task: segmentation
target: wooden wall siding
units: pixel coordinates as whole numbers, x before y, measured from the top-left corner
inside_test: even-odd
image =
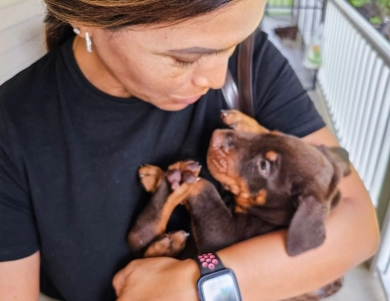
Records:
[[[44,33],[44,27],[43,23],[44,9],[43,3],[39,0],[7,0],[6,5],[0,5],[0,85],[25,68],[45,54]]]

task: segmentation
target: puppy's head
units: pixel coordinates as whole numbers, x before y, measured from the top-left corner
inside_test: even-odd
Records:
[[[338,153],[341,149],[335,148],[317,147],[306,143],[295,137],[275,132],[266,133],[258,135],[241,133],[230,130],[216,130],[213,134],[208,151],[207,162],[210,172],[224,187],[235,195],[236,207],[236,212],[254,214],[276,226],[289,226],[287,248],[289,255],[296,255],[322,244],[325,238],[325,232],[324,221],[333,203],[337,202],[339,195],[337,185],[341,177],[349,173],[349,167],[348,158]]]

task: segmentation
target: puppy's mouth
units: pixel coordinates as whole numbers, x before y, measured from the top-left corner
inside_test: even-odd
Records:
[[[230,178],[235,178],[235,169],[234,167],[235,163],[234,161],[236,156],[234,151],[234,147],[230,144],[228,139],[226,137],[226,132],[223,130],[216,130],[213,134],[209,147],[207,157],[207,166],[213,177],[223,184],[226,183],[230,183],[232,179]]]
[[[214,177],[218,179],[218,175],[226,175],[228,171],[229,159],[229,151],[226,145],[225,138],[223,132],[216,130],[213,134],[211,139],[207,156],[207,164],[210,171]]]
[[[228,163],[226,159],[221,156],[217,154],[211,154],[213,155],[208,155],[207,161],[208,167],[210,171],[213,175],[214,177],[214,174],[226,174],[228,170]]]

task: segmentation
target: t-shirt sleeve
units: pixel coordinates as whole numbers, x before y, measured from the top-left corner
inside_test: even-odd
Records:
[[[279,51],[268,39],[267,35],[263,32],[259,32],[256,36],[253,61],[253,91],[255,116],[259,123],[270,130],[275,130],[300,137],[303,137],[325,126],[324,121],[318,113],[313,103],[302,86],[294,71],[287,60]]]
[[[26,257],[34,253],[39,250],[39,242],[28,185],[28,181],[24,169],[22,157],[13,150],[17,140],[12,138],[12,131],[8,124],[5,115],[4,108],[0,95],[0,261],[7,261],[14,260]]]

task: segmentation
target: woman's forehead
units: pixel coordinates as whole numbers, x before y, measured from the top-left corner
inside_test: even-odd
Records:
[[[240,1],[216,11],[175,24],[164,26],[150,26],[134,30],[125,31],[125,34],[135,35],[137,40],[148,43],[157,49],[163,49],[166,51],[183,51],[182,48],[191,51],[195,49],[206,52],[210,49],[222,50],[230,48],[238,44],[256,29],[260,22],[264,12],[265,0],[240,0]]]

